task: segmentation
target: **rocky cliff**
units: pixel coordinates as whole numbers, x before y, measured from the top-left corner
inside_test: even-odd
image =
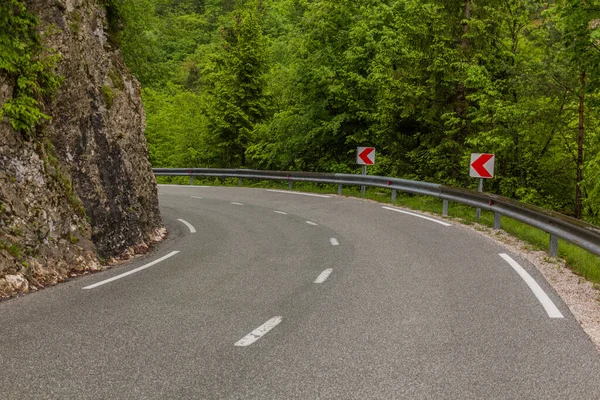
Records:
[[[38,125],[31,136],[14,130],[5,118],[0,124],[0,298],[52,284],[76,275],[97,269],[103,260],[115,257],[127,257],[137,252],[144,252],[165,234],[158,208],[156,184],[147,158],[146,140],[143,134],[145,118],[140,96],[140,86],[124,65],[118,49],[108,40],[106,10],[98,0],[25,0],[27,10],[39,18],[39,29],[45,46],[59,52],[60,58],[56,72],[65,79],[55,96],[43,103],[43,112],[52,118]],[[0,106],[12,98],[18,77],[0,69]]]

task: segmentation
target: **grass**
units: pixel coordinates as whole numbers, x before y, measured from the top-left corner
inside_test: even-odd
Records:
[[[594,283],[600,283],[600,257],[563,240],[559,240],[559,257],[565,260],[570,269],[575,273]],[[527,243],[531,250],[548,250],[551,235],[543,231],[502,215],[501,228],[507,233]],[[434,197],[408,194],[398,191],[395,205],[442,215],[442,200]],[[365,195],[361,195],[359,186],[343,186],[343,195],[353,197],[370,199],[381,203],[392,204],[390,190],[381,188],[367,188]],[[449,202],[449,217],[461,219],[461,223],[469,225],[476,223],[475,209],[465,205]],[[324,194],[337,193],[337,184],[322,184],[307,182],[293,182],[293,190]],[[242,187],[270,188],[282,190],[288,190],[288,181],[264,181],[244,179],[242,183]],[[238,187],[238,178],[196,178],[193,185]],[[190,181],[189,177],[157,177],[158,183],[189,185]],[[482,210],[479,224],[491,228],[493,227],[494,217],[493,212]]]

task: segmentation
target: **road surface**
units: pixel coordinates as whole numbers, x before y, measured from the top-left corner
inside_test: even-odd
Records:
[[[450,221],[399,212],[373,202],[334,196],[321,197],[259,189],[159,186],[161,210],[171,236],[152,253],[127,264],[0,304],[0,399],[115,399],[391,399],[450,398],[591,399],[600,394],[600,359],[595,348],[560,298],[531,264],[488,239]]]

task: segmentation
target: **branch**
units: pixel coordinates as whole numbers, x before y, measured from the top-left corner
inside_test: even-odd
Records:
[[[573,90],[567,86],[557,78],[550,72],[548,72],[548,74],[555,82],[556,83],[562,87],[570,94],[577,96],[578,95],[574,94]]]

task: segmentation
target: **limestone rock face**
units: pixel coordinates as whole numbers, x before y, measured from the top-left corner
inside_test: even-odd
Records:
[[[124,65],[121,54],[108,38],[106,12],[100,2],[93,0],[26,0],[28,10],[38,16],[45,44],[62,55],[57,73],[64,77],[64,83],[54,97],[42,110],[53,118],[39,126],[32,140],[14,131],[6,121],[0,122],[0,297],[41,287],[98,268],[98,259],[128,256],[136,252],[146,251],[153,242],[165,236],[158,208],[157,189],[148,159],[144,134],[145,118],[140,96],[140,85]],[[0,72],[0,105],[10,99],[16,79]]]

